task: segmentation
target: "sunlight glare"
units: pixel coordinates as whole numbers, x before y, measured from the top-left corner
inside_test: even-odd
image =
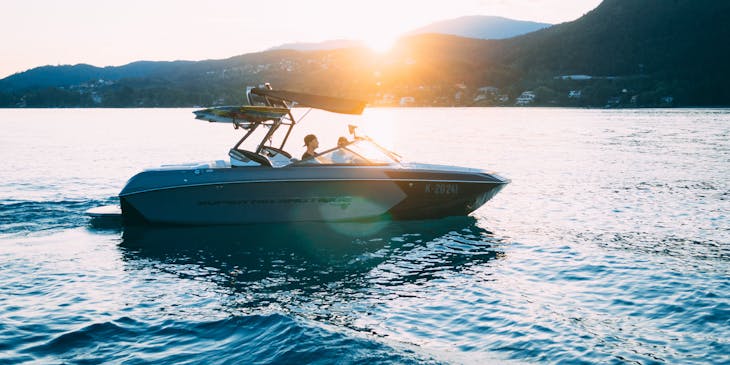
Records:
[[[358,124],[358,134],[368,136],[374,139],[377,143],[386,148],[398,152],[396,143],[403,134],[398,133],[399,121],[394,117],[395,113],[387,113],[384,109],[372,108],[366,108]]]
[[[386,53],[391,50],[396,42],[396,35],[390,35],[376,34],[378,35],[368,36],[363,40],[368,47],[373,51],[381,54]]]

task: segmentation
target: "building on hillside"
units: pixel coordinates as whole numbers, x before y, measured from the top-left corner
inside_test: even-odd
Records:
[[[555,76],[554,79],[569,80],[575,80],[580,81],[589,80],[593,79],[593,76],[587,75],[563,75],[559,76]]]
[[[515,105],[528,105],[533,103],[536,97],[536,95],[531,91],[524,91],[516,100]]]
[[[411,96],[406,96],[401,97],[399,105],[403,107],[407,106],[411,106],[415,104],[415,98]]]
[[[499,95],[499,88],[494,87],[490,86],[485,86],[477,89],[476,95],[472,101],[477,102],[484,100],[496,100]]]
[[[395,104],[396,100],[396,96],[392,94],[386,93],[376,100],[375,104],[377,105],[386,106],[391,106]]]
[[[485,86],[477,89],[477,93],[482,94],[488,94],[494,95],[499,93],[500,89],[496,87],[490,86]]]

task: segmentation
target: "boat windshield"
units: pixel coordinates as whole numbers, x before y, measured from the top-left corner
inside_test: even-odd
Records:
[[[311,159],[300,161],[304,164],[332,164],[369,165],[393,164],[398,162],[379,146],[368,140],[358,140],[345,146],[333,149],[325,152]]]

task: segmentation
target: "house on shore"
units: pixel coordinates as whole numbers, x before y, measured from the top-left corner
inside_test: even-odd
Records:
[[[522,106],[532,104],[535,100],[536,96],[534,92],[532,91],[524,91],[516,100],[515,105]]]
[[[399,105],[402,107],[411,106],[413,106],[415,103],[415,98],[412,96],[403,96],[405,97],[401,97]]]
[[[499,88],[490,86],[485,86],[477,89],[476,95],[472,101],[477,102],[484,100],[496,100],[499,95]]]

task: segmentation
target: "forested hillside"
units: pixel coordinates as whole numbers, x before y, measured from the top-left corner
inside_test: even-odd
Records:
[[[0,80],[0,107],[170,107],[242,103],[245,86],[269,82],[275,87],[314,93],[364,99],[375,105],[432,106],[460,106],[525,105],[603,107],[692,106],[730,106],[730,68],[727,41],[730,37],[730,1],[708,0],[605,0],[600,6],[579,19],[521,36],[503,40],[484,40],[445,35],[425,34],[402,38],[389,53],[379,54],[363,47],[310,51],[276,50],[242,55],[223,60],[160,62],[136,62],[125,66],[100,68],[87,65],[40,67]]]

